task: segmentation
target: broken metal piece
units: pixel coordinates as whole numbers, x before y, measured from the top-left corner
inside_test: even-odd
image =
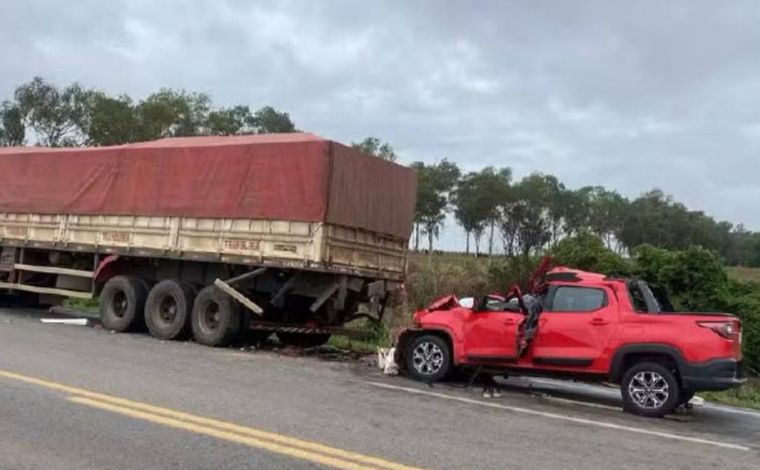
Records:
[[[235,289],[219,279],[214,280],[214,285],[226,293],[249,309],[259,316],[263,315],[263,311],[264,312],[262,308]]]
[[[251,279],[259,276],[265,273],[269,268],[263,267],[248,272],[243,274],[224,281],[226,284],[231,285],[235,284],[247,279]]]

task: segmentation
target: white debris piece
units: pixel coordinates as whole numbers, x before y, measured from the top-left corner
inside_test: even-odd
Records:
[[[382,371],[385,367],[386,359],[386,357],[388,353],[388,348],[378,348],[377,355],[377,362],[378,366]]]
[[[694,396],[689,402],[690,405],[694,407],[704,407],[705,403],[705,402],[704,398],[698,396]]]
[[[41,321],[42,323],[53,324],[58,324],[80,326],[87,326],[89,323],[88,319],[84,318],[42,318]]]
[[[378,348],[378,367],[382,370],[385,375],[398,375],[399,370],[397,365],[395,361],[395,353],[396,347],[390,348]]]

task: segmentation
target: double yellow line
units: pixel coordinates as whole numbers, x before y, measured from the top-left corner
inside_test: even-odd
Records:
[[[133,401],[20,374],[8,371],[0,370],[0,377],[63,392],[69,395],[68,400],[75,403],[149,422],[248,446],[334,468],[346,470],[420,470],[413,467],[300,439],[254,428],[208,418],[170,409]]]

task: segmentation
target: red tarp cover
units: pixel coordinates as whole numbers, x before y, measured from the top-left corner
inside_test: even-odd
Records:
[[[171,216],[269,219],[303,221],[321,221],[366,229],[408,238],[414,209],[415,179],[411,169],[362,154],[342,145],[305,133],[225,137],[202,137],[178,138],[114,147],[57,149],[34,147],[0,149],[0,212]]]

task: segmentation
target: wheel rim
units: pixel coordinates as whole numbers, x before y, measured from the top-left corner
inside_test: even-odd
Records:
[[[113,296],[111,302],[111,309],[115,316],[119,318],[123,318],[127,312],[128,306],[128,300],[125,291],[117,291]]]
[[[159,320],[165,324],[169,324],[173,323],[176,318],[177,314],[177,303],[173,296],[166,296],[159,302]]]
[[[639,407],[647,409],[657,409],[662,407],[667,401],[670,396],[669,386],[666,379],[659,373],[652,371],[640,371],[629,381],[628,390],[630,396]]]
[[[200,325],[203,330],[207,332],[215,331],[218,328],[221,321],[221,317],[219,304],[213,301],[210,301],[205,304],[200,317]]]
[[[414,349],[412,355],[413,367],[419,374],[427,376],[433,375],[440,371],[443,366],[444,360],[444,354],[439,346],[431,342],[426,342],[419,343]]]

